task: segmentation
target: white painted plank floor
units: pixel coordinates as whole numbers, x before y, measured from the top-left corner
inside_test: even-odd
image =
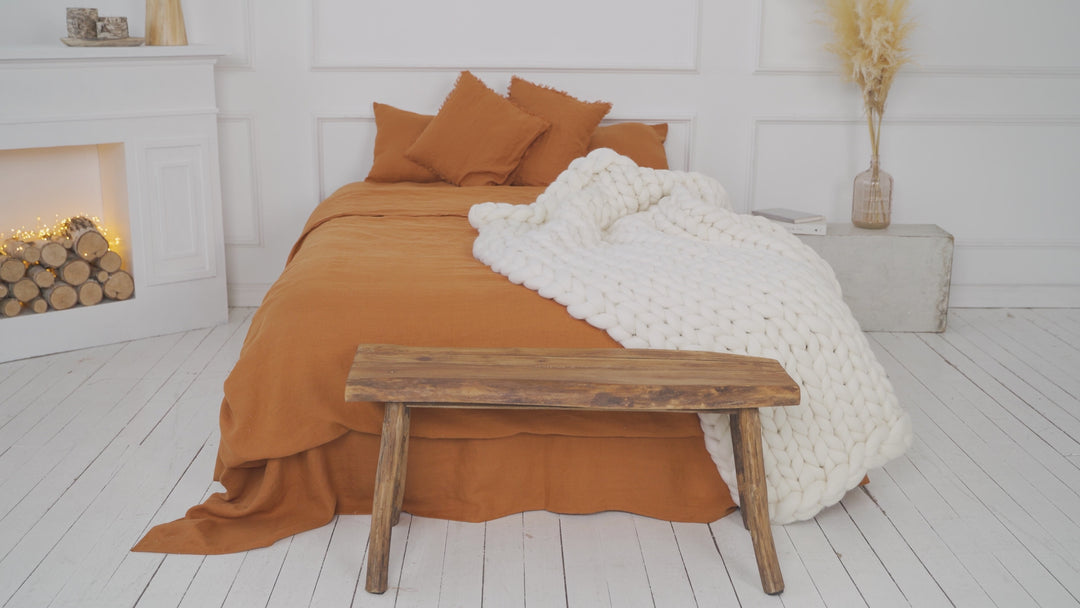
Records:
[[[737,515],[709,524],[670,523],[622,513],[570,516],[532,511],[477,525],[404,516],[393,538],[390,591],[377,597],[362,590],[369,516],[339,516],[329,525],[247,553],[219,556],[135,554],[127,551],[150,526],[174,519],[220,487],[209,481],[218,441],[216,428],[223,381],[236,359],[253,310],[234,309],[226,326],[0,364],[0,605],[7,607],[451,607],[523,607],[900,606],[1080,607],[1080,347],[1080,309],[953,309],[945,334],[873,333],[868,336],[914,421],[915,443],[907,454],[870,475],[872,480],[811,521],[773,528],[787,591],[776,597],[762,594],[749,539]]]

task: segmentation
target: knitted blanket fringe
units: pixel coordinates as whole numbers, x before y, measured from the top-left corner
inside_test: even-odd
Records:
[[[764,218],[733,213],[722,185],[702,174],[644,169],[612,151],[603,148],[573,162],[532,205],[485,203],[471,207],[468,220],[480,232],[473,249],[476,258],[504,276],[566,306],[571,315],[602,329],[627,348],[657,348],[727,352],[777,359],[803,390],[800,405],[761,409],[770,518],[780,524],[811,518],[859,484],[868,471],[903,453],[911,442],[910,420],[898,405],[890,382],[846,304],[830,266],[800,240]],[[738,503],[728,415],[701,414],[707,449]]]

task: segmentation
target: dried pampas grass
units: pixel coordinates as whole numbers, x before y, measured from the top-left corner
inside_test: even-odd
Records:
[[[908,5],[908,0],[825,0],[827,12],[832,19],[831,26],[836,39],[825,48],[842,59],[845,76],[860,87],[867,112],[873,154],[877,157],[881,122],[887,97],[894,78],[900,68],[911,60],[904,43],[914,24],[904,16]]]

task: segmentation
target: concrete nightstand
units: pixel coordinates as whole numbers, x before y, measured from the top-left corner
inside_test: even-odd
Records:
[[[826,235],[798,235],[800,239],[823,257],[832,267],[842,288],[844,301],[849,305],[864,331],[941,332],[946,329],[953,249],[953,236],[934,224],[894,224],[883,230],[866,230],[844,223],[829,223]]]

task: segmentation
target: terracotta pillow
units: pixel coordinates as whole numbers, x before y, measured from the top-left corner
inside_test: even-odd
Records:
[[[441,181],[440,177],[428,169],[406,158],[405,151],[420,135],[433,119],[432,115],[419,114],[399,109],[392,106],[375,102],[373,106],[377,131],[375,139],[373,165],[365,181],[378,182],[417,182],[424,183]]]
[[[610,148],[621,154],[634,160],[639,166],[657,169],[669,169],[664,144],[668,130],[668,125],[663,123],[651,125],[637,122],[627,122],[598,127],[594,132],[589,145],[589,151],[601,148]]]
[[[566,168],[572,160],[587,153],[590,138],[600,121],[610,110],[612,104],[605,102],[583,102],[561,91],[532,83],[514,76],[511,81],[508,98],[514,103],[531,114],[541,117],[550,122],[551,127],[529,147],[512,179],[513,185],[547,186]]]
[[[432,170],[445,180],[460,186],[489,185],[506,184],[529,145],[550,126],[547,121],[528,113],[494,92],[468,71],[463,71],[436,116],[406,152],[406,157]]]

